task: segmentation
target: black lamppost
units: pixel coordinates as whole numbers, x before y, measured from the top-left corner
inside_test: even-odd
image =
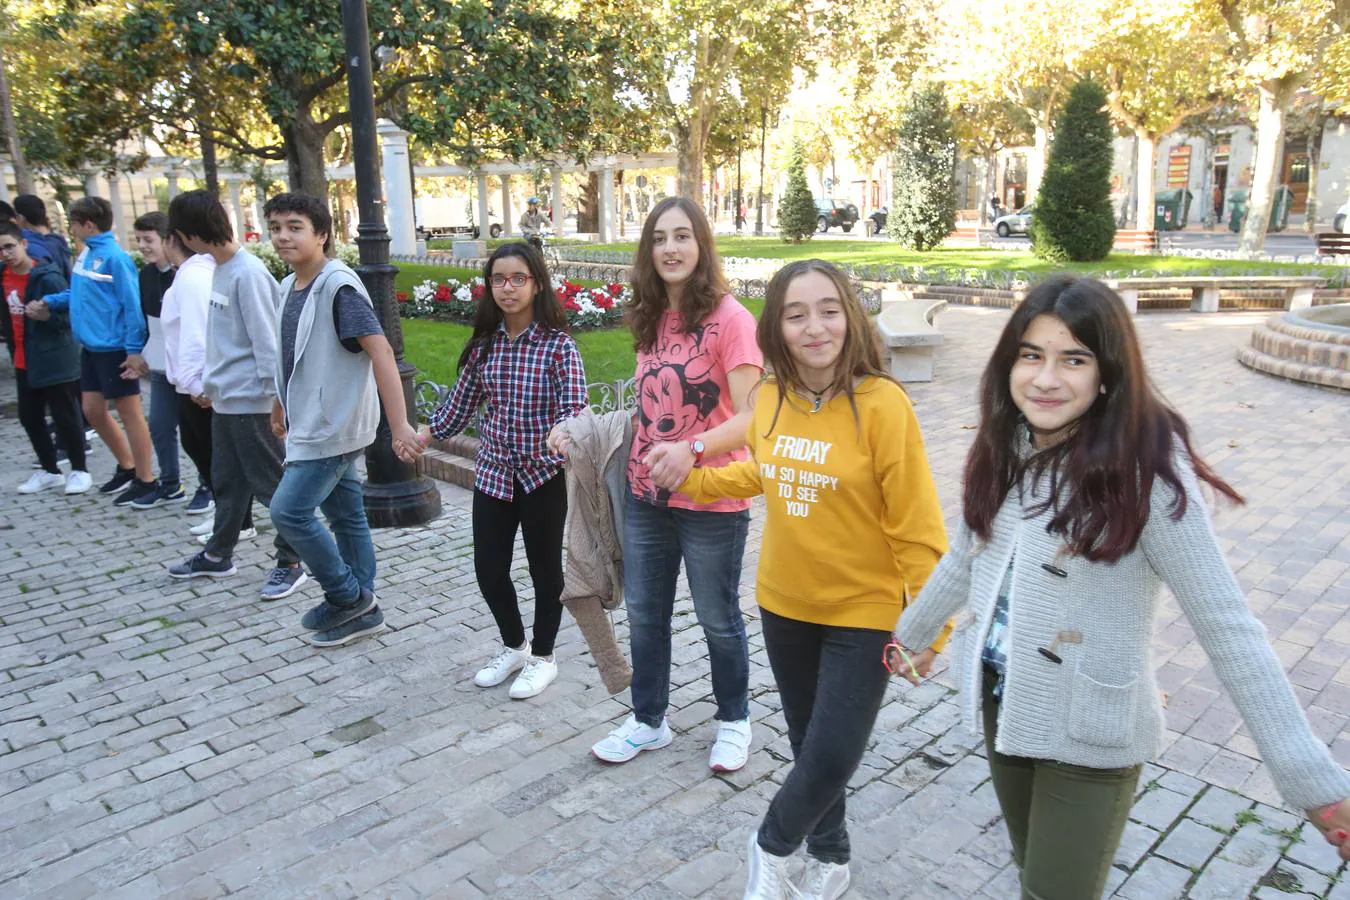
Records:
[[[360,264],[356,269],[368,291],[397,361],[410,421],[415,421],[413,394],[414,367],[403,358],[404,343],[395,298],[394,280],[397,270],[389,260],[389,235],[385,224],[380,183],[369,31],[365,0],[341,0],[359,223],[357,242]],[[371,527],[393,527],[424,524],[441,514],[440,494],[430,479],[418,475],[415,467],[400,460],[393,452],[389,425],[382,411],[376,441],[366,450],[367,480],[364,491],[365,506]]]
[[[767,110],[761,106],[761,148],[759,172],[759,183],[757,191],[757,201],[756,222],[754,232],[755,236],[763,236],[764,200],[765,154],[766,140]]]

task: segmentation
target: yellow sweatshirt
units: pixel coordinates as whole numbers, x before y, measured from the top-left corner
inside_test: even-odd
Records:
[[[802,398],[778,406],[779,388],[771,379],[759,388],[748,436],[751,459],[712,469],[695,468],[679,490],[700,503],[723,497],[745,498],[764,493],[767,511],[757,574],[757,598],[760,606],[782,616],[819,624],[893,631],[907,597],[916,597],[947,547],[944,523],[918,423],[909,398],[897,384],[881,378],[867,378],[856,389],[857,421],[846,396],[834,397],[814,414]],[[939,650],[946,639],[946,630],[934,645]]]

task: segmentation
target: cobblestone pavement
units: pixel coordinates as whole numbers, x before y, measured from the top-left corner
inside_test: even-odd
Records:
[[[756,748],[745,771],[715,778],[705,766],[713,729],[707,658],[686,595],[678,605],[672,719],[678,738],[669,748],[608,769],[586,750],[627,714],[625,698],[608,698],[570,621],[561,636],[562,676],[542,697],[519,703],[467,680],[493,650],[495,630],[473,584],[467,493],[446,487],[446,514],[429,528],[379,532],[380,593],[393,630],[345,648],[319,651],[302,642],[296,618],[318,595],[313,584],[279,604],[259,601],[265,542],[244,545],[237,578],[173,583],[164,568],[193,550],[181,510],[118,511],[100,497],[18,496],[32,455],[15,420],[0,423],[0,894],[7,898],[477,898],[740,897],[744,841],[790,764],[784,727],[761,642],[752,591],[758,530],[746,558],[744,606],[750,624]],[[1320,734],[1350,764],[1350,396],[1274,380],[1241,368],[1233,354],[1263,314],[1153,314],[1138,319],[1156,379],[1193,425],[1202,451],[1248,496],[1248,506],[1219,514],[1223,544]],[[1170,604],[1158,624],[1156,661],[1170,699],[1168,749],[1147,774],[1112,876],[1111,891],[1121,898],[1350,897],[1350,885],[1330,848],[1280,804],[1257,754],[1183,619]],[[960,727],[949,689],[939,679],[917,689],[893,685],[850,798],[856,898],[1016,898],[1016,880],[980,749]],[[955,516],[960,466],[976,420],[975,381],[1007,312],[955,308],[944,314],[936,383],[912,387],[947,512]],[[101,450],[94,455],[96,477],[111,466]]]

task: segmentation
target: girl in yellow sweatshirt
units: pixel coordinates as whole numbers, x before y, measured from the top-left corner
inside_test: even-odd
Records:
[[[907,597],[917,595],[947,546],[943,520],[916,416],[904,391],[885,371],[876,334],[847,277],[828,262],[810,259],[785,266],[770,282],[757,336],[770,375],[758,388],[748,439],[751,459],[718,468],[695,468],[678,489],[700,503],[723,497],[766,496],[766,513],[756,587],[765,645],[781,698],[795,763],[750,842],[747,900],[781,900],[788,897],[837,898],[848,888],[850,852],[844,814],[846,785],[861,759],[888,683],[885,649]],[[809,861],[799,886],[789,884],[784,864],[805,839]],[[926,672],[935,651],[931,648],[913,656],[914,665]]]

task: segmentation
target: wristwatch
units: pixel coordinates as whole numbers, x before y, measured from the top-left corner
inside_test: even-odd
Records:
[[[689,445],[694,456],[694,467],[701,465],[706,449],[704,442],[698,439],[689,441]]]

